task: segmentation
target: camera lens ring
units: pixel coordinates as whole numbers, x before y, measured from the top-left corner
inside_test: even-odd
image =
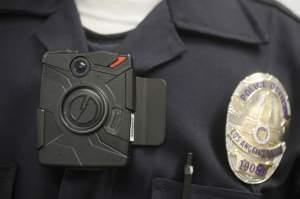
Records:
[[[70,69],[73,75],[77,77],[81,77],[85,76],[89,73],[90,69],[90,62],[84,57],[80,57],[82,56],[78,57],[77,57],[72,60],[70,67]]]

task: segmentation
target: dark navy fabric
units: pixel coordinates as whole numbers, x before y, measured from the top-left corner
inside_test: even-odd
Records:
[[[0,79],[0,173],[15,172],[9,183],[0,183],[10,188],[11,198],[20,199],[27,198],[36,199],[175,199],[181,196],[184,166],[187,152],[193,152],[195,160],[191,199],[245,199],[268,198],[276,199],[291,198],[300,198],[300,95],[298,86],[300,85],[300,23],[268,0],[175,0],[163,1],[150,13],[136,29],[128,33],[115,50],[118,52],[132,55],[138,75],[165,79],[168,85],[167,137],[165,143],[159,147],[134,147],[129,165],[123,168],[113,168],[87,171],[43,166],[39,164],[36,146],[36,112],[39,102],[39,94],[42,65],[41,64],[42,55],[47,51],[70,49],[85,52],[89,50],[87,39],[79,19],[78,13],[72,0],[59,1],[55,0],[40,1],[36,0],[1,0],[0,5],[0,60],[1,68]],[[231,96],[238,83],[246,76],[256,72],[268,72],[277,77],[285,87],[290,99],[292,111],[292,121],[286,138],[287,150],[279,167],[270,180],[258,185],[248,185],[238,180],[228,166],[225,144],[225,128],[227,107]]]
[[[109,51],[114,52],[127,35],[129,33],[124,33],[108,35],[103,35],[93,32],[89,30],[85,29],[85,35],[87,40],[88,50],[89,52],[100,51]]]

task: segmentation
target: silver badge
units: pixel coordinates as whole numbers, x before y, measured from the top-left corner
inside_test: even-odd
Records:
[[[256,73],[247,77],[239,83],[231,98],[228,109],[226,127],[226,146],[229,165],[236,176],[245,183],[254,184],[262,183],[270,178],[277,169],[286,149],[286,143],[281,139],[287,128],[291,114],[290,106],[287,94],[284,88],[277,78],[269,74],[261,73]]]

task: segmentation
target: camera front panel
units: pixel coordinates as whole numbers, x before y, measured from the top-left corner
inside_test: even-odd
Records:
[[[40,162],[47,165],[81,167],[93,167],[122,166],[126,164],[128,157],[130,129],[131,127],[131,114],[134,110],[134,93],[135,89],[134,84],[135,77],[132,69],[130,57],[112,53],[102,52],[81,54],[69,52],[57,52],[44,54],[43,63],[43,69],[40,98],[40,106],[38,110],[38,145]]]

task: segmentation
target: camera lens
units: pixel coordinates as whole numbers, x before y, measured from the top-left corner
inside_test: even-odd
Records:
[[[74,76],[78,77],[82,77],[88,74],[88,73],[90,69],[90,65],[87,59],[86,59],[82,57],[78,57],[74,59],[71,64],[71,70],[74,75]]]
[[[77,61],[74,65],[75,69],[77,73],[84,73],[86,71],[87,67],[86,63],[83,61]]]

